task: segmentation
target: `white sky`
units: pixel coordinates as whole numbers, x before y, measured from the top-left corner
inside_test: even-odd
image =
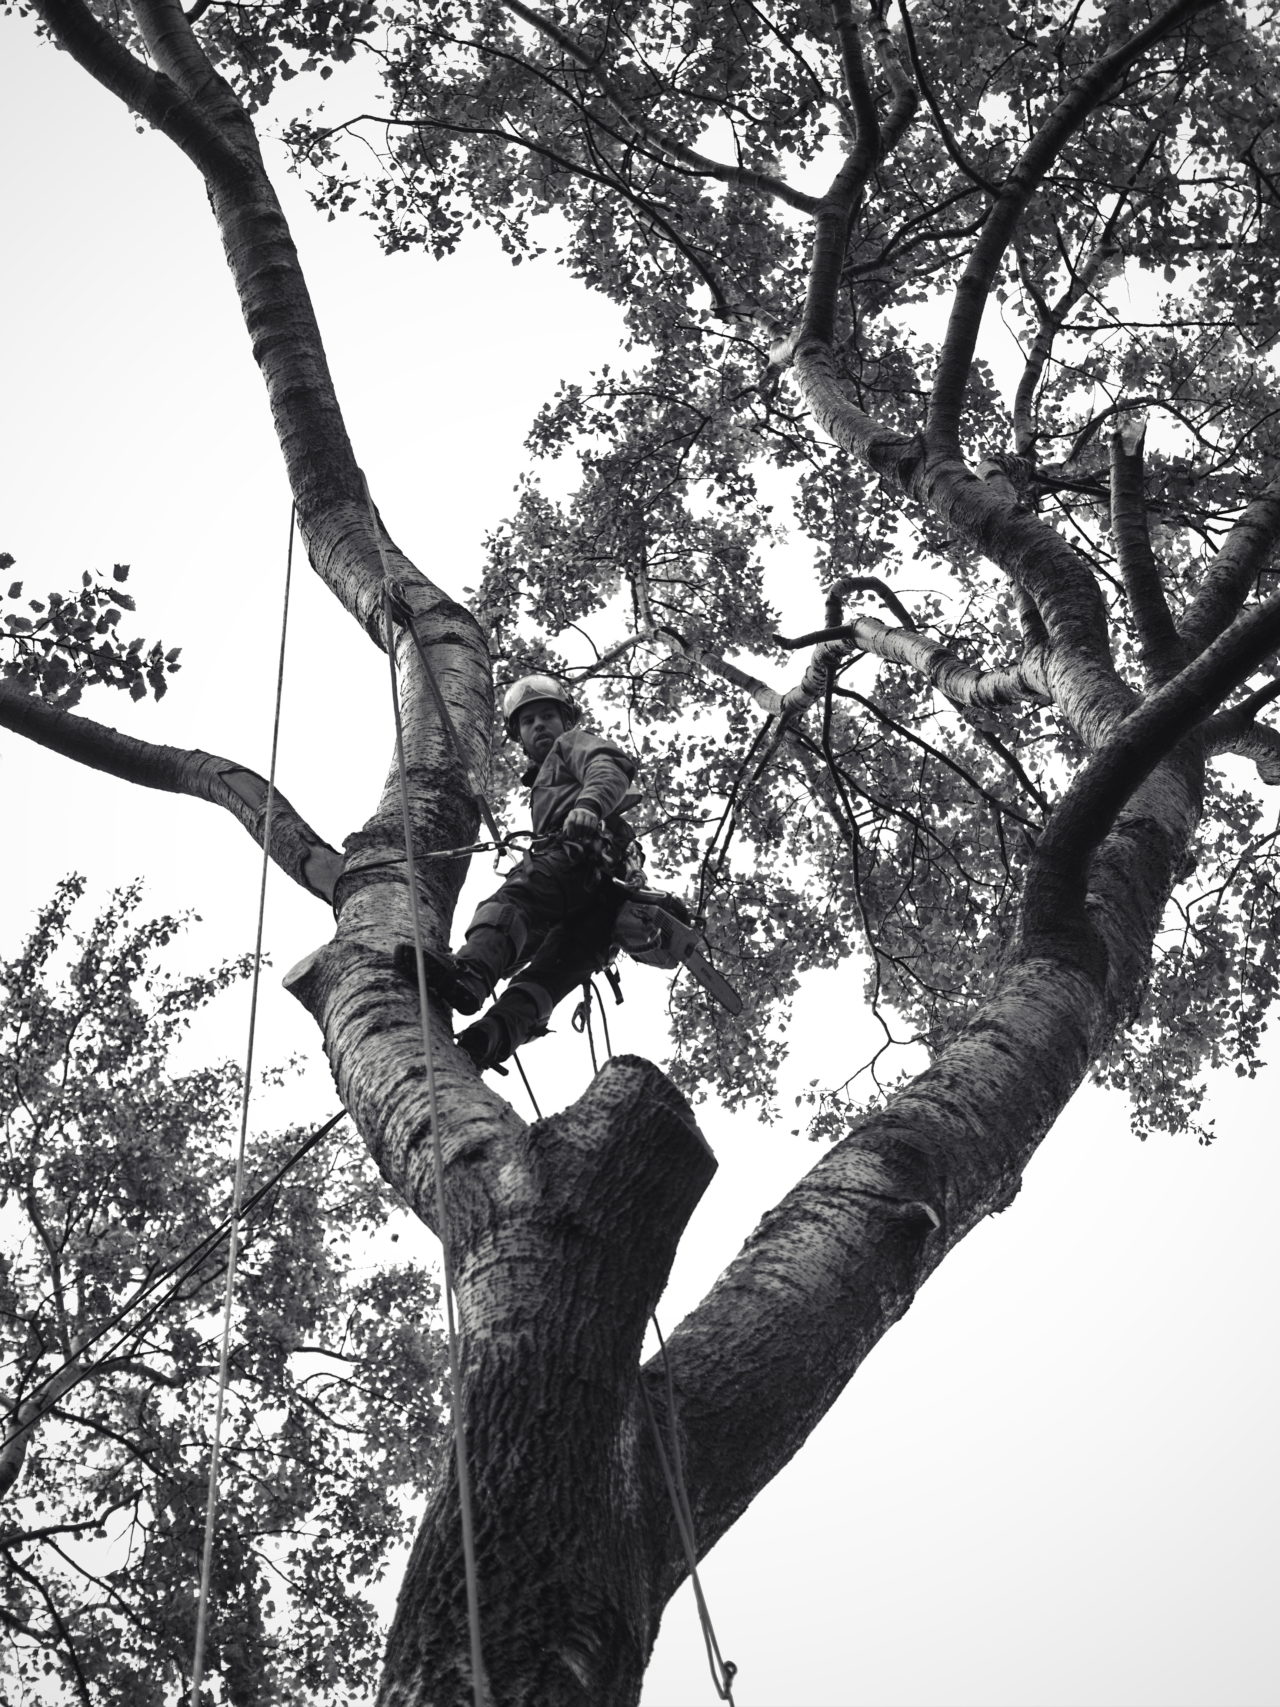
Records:
[[[703,1576],[723,1651],[739,1665],[738,1707],[1213,1707],[1275,1703],[1278,1493],[1272,1217],[1280,1171],[1266,1080],[1216,1096],[1219,1144],[1134,1142],[1116,1099],[1082,1094],[1040,1153],[1013,1210],[981,1227],[944,1265],[804,1449],[709,1558]],[[81,709],[152,739],[205,747],[266,770],[288,499],[265,404],[197,176],[162,138],[136,136],[125,112],[12,16],[0,20],[3,385],[0,540],[32,594],[127,560],[142,634],[184,647],[184,669],[158,709],[99,691]],[[505,513],[530,415],[554,385],[613,355],[617,319],[542,264],[513,272],[480,236],[449,264],[379,256],[366,224],[321,222],[281,178],[356,448],[397,542],[452,593],[476,580],[482,533]],[[86,870],[95,896],[144,871],[151,906],[200,912],[188,951],[199,962],[250,948],[258,864],[246,834],[213,807],[129,788],[0,733],[8,850],[0,944],[7,952],[61,872]],[[384,665],[320,586],[298,575],[279,779],[296,806],[334,842],[368,816],[390,752]],[[722,1166],[687,1236],[661,1317],[674,1326],[781,1190],[816,1158],[806,1143],[709,1111],[705,1126]],[[797,1004],[795,1086],[856,1050],[860,1003],[853,982],[816,975]],[[714,1700],[688,1589],[672,1603],[645,1691],[644,1707],[689,1707]],[[281,1112],[302,1120],[335,1107],[312,1022],[268,977],[259,1039],[264,1059],[303,1054],[312,1066]],[[269,891],[268,943],[280,972],[324,937],[325,908],[278,878]],[[657,1049],[660,976],[636,968],[611,1022],[616,1048]],[[570,1100],[587,1071],[582,1043],[568,1034],[525,1053],[544,1104]],[[238,1053],[244,1015],[242,996],[207,1027],[206,1047]]]

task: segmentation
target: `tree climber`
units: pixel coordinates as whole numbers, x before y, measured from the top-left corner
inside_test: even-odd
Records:
[[[637,764],[612,742],[579,726],[580,710],[566,689],[550,675],[531,675],[516,682],[503,698],[502,713],[509,738],[519,741],[530,763],[521,780],[531,789],[531,820],[535,838],[550,838],[529,851],[497,891],[477,908],[457,954],[426,953],[428,983],[436,996],[460,1014],[475,1014],[505,976],[522,968],[483,1018],[465,1029],[456,1040],[480,1069],[496,1066],[531,1037],[544,1032],[554,1006],[607,961],[613,950],[613,927],[628,890],[611,880],[622,875],[634,833],[619,814],[641,796],[631,788]],[[412,948],[406,945],[397,952],[397,964],[408,977],[415,977]]]

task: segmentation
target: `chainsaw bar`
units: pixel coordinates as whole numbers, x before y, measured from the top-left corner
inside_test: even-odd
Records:
[[[700,939],[694,930],[660,907],[654,906],[652,910],[661,933],[664,946],[668,947],[688,969],[691,975],[730,1013],[736,1015],[741,1013],[743,1005],[741,996],[710,964],[702,952]]]

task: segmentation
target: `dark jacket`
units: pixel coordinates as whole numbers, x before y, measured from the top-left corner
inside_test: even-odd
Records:
[[[641,797],[629,787],[637,769],[635,762],[606,738],[577,726],[559,735],[540,765],[529,767],[520,780],[531,789],[531,821],[534,834],[549,834],[559,829],[571,809],[578,807],[595,812],[604,821]]]

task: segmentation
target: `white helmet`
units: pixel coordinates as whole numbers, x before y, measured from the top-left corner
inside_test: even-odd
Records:
[[[526,705],[539,701],[551,701],[560,707],[564,714],[566,727],[572,727],[579,720],[580,710],[561,682],[548,675],[534,674],[519,679],[507,690],[502,703],[502,715],[508,735],[511,739],[517,739],[517,720],[519,711]]]

